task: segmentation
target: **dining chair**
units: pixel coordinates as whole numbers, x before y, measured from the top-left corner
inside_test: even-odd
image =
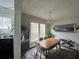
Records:
[[[50,50],[45,50],[44,48],[40,47],[39,43],[36,43],[36,48],[37,50],[35,55],[35,59],[36,59],[36,55],[37,57],[39,52],[40,53],[39,57],[41,58],[39,59],[42,59],[42,55],[45,56],[46,59],[48,59],[49,54],[51,56],[55,55],[56,54],[51,54]]]
[[[45,50],[41,47],[40,47],[39,43],[36,43],[36,47],[37,51],[36,52],[35,59],[36,59],[37,54],[40,53],[40,59],[41,59],[41,56],[44,55],[45,57]]]

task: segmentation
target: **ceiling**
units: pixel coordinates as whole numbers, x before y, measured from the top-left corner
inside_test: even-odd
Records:
[[[0,0],[0,6],[3,7],[11,9],[14,9],[14,0]]]
[[[23,7],[23,12],[28,14],[31,15],[45,19],[48,19],[49,17],[49,9],[51,12],[51,18],[49,19],[53,19],[52,20],[64,18],[73,17],[79,16],[79,0],[23,0],[23,4],[22,9]]]

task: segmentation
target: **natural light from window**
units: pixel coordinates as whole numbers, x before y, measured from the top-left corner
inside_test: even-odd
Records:
[[[2,33],[6,33],[11,31],[12,27],[10,26],[12,26],[11,22],[11,18],[5,17],[0,17],[0,35]]]
[[[31,22],[31,37],[30,35],[31,41],[35,41],[39,39],[39,24],[37,23]]]
[[[40,24],[40,37],[45,37],[45,24]]]

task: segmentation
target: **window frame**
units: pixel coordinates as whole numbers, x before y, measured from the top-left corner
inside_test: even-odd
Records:
[[[45,24],[45,35],[46,33],[46,24],[44,23],[37,22],[31,21],[30,24],[30,30],[31,28],[31,24],[32,22],[37,23],[38,23],[38,29],[39,39],[40,37],[40,24]],[[30,39],[31,37],[31,29],[30,31]]]
[[[12,24],[13,26],[12,22],[12,18],[10,17],[0,16],[0,20],[2,21],[0,24],[3,24],[1,25],[0,26],[0,30],[2,31],[4,32],[1,33],[0,34],[1,34],[5,32],[4,31],[5,30],[9,31],[7,33],[11,31],[12,29]],[[6,22],[7,19],[8,22]]]

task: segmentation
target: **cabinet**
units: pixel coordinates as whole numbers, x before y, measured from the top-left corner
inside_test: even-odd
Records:
[[[9,58],[13,59],[13,38],[8,38],[4,39],[0,39],[0,58],[3,59],[9,59]]]

